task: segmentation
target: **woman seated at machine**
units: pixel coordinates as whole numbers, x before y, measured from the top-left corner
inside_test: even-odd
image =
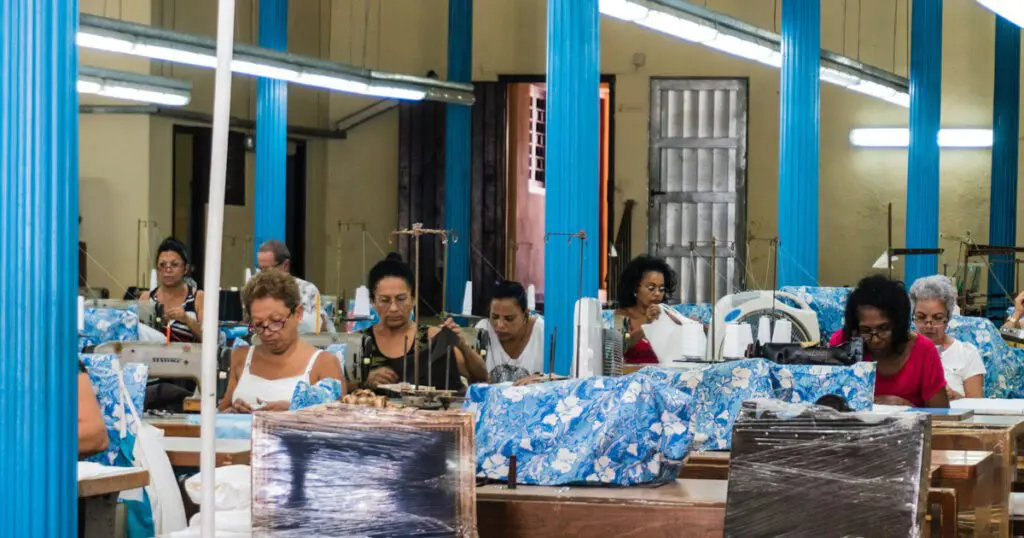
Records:
[[[875,404],[936,408],[949,408],[949,403],[941,359],[935,345],[927,338],[910,331],[911,304],[903,283],[877,275],[862,279],[849,297],[845,311],[844,328],[833,335],[829,344],[834,346],[859,338],[863,339],[865,360],[877,362],[875,393]]]
[[[140,304],[152,306],[155,311],[154,321],[160,331],[166,331],[169,342],[200,342],[202,338],[203,292],[186,281],[191,269],[185,246],[175,238],[169,237],[162,242],[158,248],[156,262],[159,278],[157,288],[142,293],[139,299]]]
[[[617,294],[618,308],[615,313],[615,329],[627,333],[625,345],[624,362],[636,364],[659,363],[658,359],[644,334],[642,326],[656,321],[661,315],[661,305],[666,298],[674,293],[677,281],[676,274],[663,259],[644,254],[634,259],[626,266],[621,275]]]
[[[544,369],[544,323],[542,318],[530,315],[526,291],[520,283],[512,281],[503,281],[496,286],[491,300],[488,319],[482,320],[476,325],[476,329],[488,332],[491,344],[486,357],[486,366],[489,372],[490,382],[495,383],[513,381],[524,382],[530,379],[533,374],[541,374]]]
[[[984,376],[986,371],[979,352],[973,345],[955,339],[947,333],[947,328],[956,304],[957,292],[951,281],[942,274],[916,280],[910,290],[910,297],[913,308],[915,325],[920,334],[931,340],[940,352],[946,383],[946,391],[950,400],[965,398],[984,398]]]
[[[296,385],[302,380],[314,385],[325,377],[341,380],[344,395],[345,385],[339,361],[333,354],[324,353],[299,339],[299,325],[304,314],[297,285],[291,276],[273,270],[254,275],[242,290],[242,302],[249,317],[251,333],[260,338],[257,345],[239,348],[232,352],[228,386],[219,407],[223,412],[247,413],[257,410],[288,410]]]
[[[1014,311],[1007,319],[1003,327],[1006,328],[1011,328],[1015,329],[1024,328],[1024,324],[1022,324],[1022,319],[1024,319],[1024,291],[1021,291],[1016,297],[1014,301]]]
[[[383,385],[407,382],[422,386],[430,385],[438,389],[461,391],[463,387],[462,377],[471,383],[488,381],[487,365],[468,343],[459,327],[450,318],[440,327],[429,328],[410,319],[415,303],[415,278],[412,270],[397,254],[391,253],[369,271],[368,285],[372,301],[380,318],[378,323],[364,331],[364,385],[374,390]],[[418,343],[420,351],[419,360],[414,360]],[[419,379],[415,379],[417,371],[417,362]]]
[[[78,450],[79,458],[87,457],[104,451],[108,446],[108,436],[101,410],[92,384],[83,364],[79,361],[78,386]]]

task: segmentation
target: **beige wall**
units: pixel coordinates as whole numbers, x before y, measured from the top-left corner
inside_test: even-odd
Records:
[[[765,239],[776,235],[778,157],[779,71],[666,37],[627,23],[602,17],[602,73],[616,75],[615,150],[616,214],[628,197],[637,200],[633,243],[639,248],[646,244],[647,143],[649,79],[654,76],[693,76],[744,77],[749,79],[748,208],[752,286],[764,286],[768,255]],[[864,274],[885,245],[885,206],[892,201],[896,210],[894,237],[903,237],[907,159],[905,150],[858,150],[848,144],[849,129],[861,126],[903,126],[908,122],[906,109],[823,84],[820,170],[821,284],[850,284]],[[351,131],[347,140],[314,140],[310,142],[308,263],[311,275],[326,291],[337,292],[336,242],[343,244],[342,287],[351,290],[364,272],[360,232],[338,232],[337,221],[361,223],[386,252],[386,237],[397,221],[397,113],[393,111]],[[293,51],[357,65],[421,75],[432,69],[445,76],[447,7],[446,0],[307,0],[290,3],[289,46]],[[991,120],[993,18],[973,1],[945,3],[943,83],[943,125],[947,127],[989,127]],[[545,2],[541,0],[477,0],[475,4],[474,79],[491,81],[503,74],[543,74],[545,67]],[[822,46],[906,76],[906,0],[823,1]],[[990,153],[976,150],[942,151],[941,186],[941,232],[960,236],[967,230],[984,242],[987,238]],[[290,123],[322,128],[373,101],[365,98],[326,93],[293,86],[289,94]],[[213,3],[181,0],[151,0],[154,23],[212,36],[215,22]],[[149,161],[134,168],[151,171],[150,184],[160,184],[146,191],[155,219],[169,218],[169,200],[156,194],[170,175],[157,160],[168,151],[165,120],[150,120],[151,140],[144,153]],[[775,4],[766,0],[708,0],[708,7],[777,31]],[[154,73],[190,79],[195,85],[191,108],[206,112],[211,110],[213,76],[209,71],[160,64],[153,67]],[[83,178],[89,166],[115,168],[107,161],[136,159],[113,144],[94,144],[89,157],[83,140]],[[256,85],[247,78],[234,77],[233,115],[253,118]],[[256,25],[251,2],[240,2],[235,38],[251,43]],[[83,214],[88,218],[95,195],[88,193],[83,179]],[[134,253],[111,260],[115,265],[131,262],[126,274],[134,271]],[[84,0],[83,8],[103,13],[104,1]],[[950,263],[955,259],[956,243],[944,241]],[[374,262],[381,254],[370,244],[366,263]],[[90,123],[146,121],[107,117]],[[645,54],[645,66],[633,66],[635,53]],[[131,182],[126,171],[108,182]],[[106,9],[106,16],[118,16],[117,9]],[[114,127],[100,128],[118,134]]]

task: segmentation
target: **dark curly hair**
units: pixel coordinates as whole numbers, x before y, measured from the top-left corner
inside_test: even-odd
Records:
[[[653,272],[660,273],[664,279],[666,297],[670,297],[676,292],[677,278],[675,273],[664,259],[645,254],[635,258],[626,266],[621,274],[617,294],[618,308],[628,308],[636,305],[636,293],[641,281],[646,273]]]
[[[371,297],[375,296],[376,289],[377,285],[382,279],[391,277],[396,278],[400,278],[406,282],[413,294],[415,294],[415,276],[411,267],[403,261],[401,255],[394,253],[389,253],[386,258],[373,266],[369,272],[367,280]]]
[[[859,328],[859,307],[873,307],[883,312],[892,324],[892,335],[890,341],[890,346],[893,351],[901,350],[910,340],[910,327],[911,303],[903,282],[891,280],[881,275],[874,275],[862,279],[849,297],[846,306],[844,324],[844,336],[848,338],[857,335]]]
[[[167,237],[159,245],[156,252],[155,263],[159,264],[159,255],[165,252],[172,252],[179,255],[185,265],[189,265],[190,262],[186,247],[183,243],[174,237]]]

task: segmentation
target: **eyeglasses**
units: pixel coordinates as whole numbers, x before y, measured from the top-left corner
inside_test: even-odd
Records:
[[[379,296],[374,299],[380,310],[388,310],[393,305],[400,308],[406,304],[409,300],[409,296],[404,294],[393,297]]]
[[[666,286],[661,286],[649,285],[644,288],[650,293],[659,293],[664,294],[666,291]]]
[[[286,319],[265,322],[259,325],[251,323],[249,325],[249,329],[251,333],[256,335],[267,334],[272,334],[280,331],[294,314],[294,310],[292,310]]]
[[[176,270],[181,268],[185,265],[180,262],[160,262],[157,266],[159,270],[164,271],[172,270]]]
[[[892,334],[892,326],[884,325],[874,329],[863,327],[858,327],[858,335],[866,339],[873,338],[884,338]]]
[[[922,326],[943,326],[949,321],[946,317],[942,316],[930,318],[930,319],[923,315],[921,316],[915,316],[914,320],[917,325]]]

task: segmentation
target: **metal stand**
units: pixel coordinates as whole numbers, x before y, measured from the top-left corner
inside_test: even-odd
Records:
[[[940,255],[944,253],[944,249],[940,248],[934,249],[925,249],[893,248],[892,234],[893,230],[892,219],[892,203],[888,203],[887,230],[887,237],[886,262],[888,270],[888,278],[892,279],[893,275],[893,268],[892,259],[896,256],[933,255]]]

